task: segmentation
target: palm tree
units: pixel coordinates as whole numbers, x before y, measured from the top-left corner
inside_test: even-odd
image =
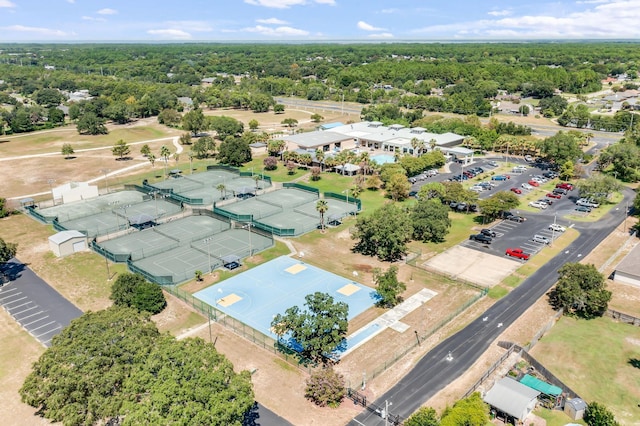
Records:
[[[152,165],[153,168],[155,163],[156,158],[154,154],[151,153],[147,155],[148,160],[149,160]]]
[[[256,174],[257,175],[252,175],[252,179],[255,181],[255,185],[256,193],[256,195],[259,188],[259,185],[260,175]]]
[[[220,191],[221,197],[223,199],[227,198],[226,197],[226,185],[225,185],[222,183],[221,183],[216,186],[216,189]]]
[[[325,214],[329,208],[329,206],[326,200],[322,199],[321,199],[317,201],[316,206],[316,210],[320,213],[321,231],[323,234],[325,230],[324,217]]]
[[[164,159],[165,169],[165,180],[167,177],[167,168],[168,158],[171,154],[169,149],[167,146],[163,145],[160,150],[160,156]]]
[[[325,154],[323,150],[319,148],[315,151],[315,155],[316,161],[320,164],[321,170],[322,171],[324,171],[324,162]]]

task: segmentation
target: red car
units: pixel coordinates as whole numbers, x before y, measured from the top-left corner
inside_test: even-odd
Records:
[[[539,182],[533,180],[529,180],[531,181],[528,181],[528,184],[532,186],[537,187],[539,186]]]
[[[562,198],[562,195],[553,193],[547,193],[546,196],[547,197],[549,198],[560,199]]]
[[[574,187],[572,184],[568,183],[560,183],[556,185],[556,188],[560,188],[565,189],[571,191],[575,188]]]
[[[511,188],[510,191],[514,192],[516,194],[522,194],[522,190],[518,188]]]
[[[506,255],[510,257],[515,257],[524,260],[528,260],[530,256],[530,254],[529,253],[525,253],[521,248],[507,248],[505,254]]]

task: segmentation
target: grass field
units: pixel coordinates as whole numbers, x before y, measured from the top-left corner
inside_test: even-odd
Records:
[[[640,399],[640,369],[638,365],[640,358],[640,327],[615,322],[609,318],[601,318],[589,321],[563,317],[540,341],[531,351],[532,355],[588,402],[597,401],[606,405],[615,414],[619,424],[630,425],[640,423],[640,411],[637,404]]]

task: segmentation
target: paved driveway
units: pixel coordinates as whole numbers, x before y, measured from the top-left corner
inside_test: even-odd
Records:
[[[46,347],[51,346],[51,339],[74,319],[80,316],[83,312],[63,297],[25,265],[15,258],[3,266],[3,271],[11,280],[0,287],[0,305],[26,330]]]

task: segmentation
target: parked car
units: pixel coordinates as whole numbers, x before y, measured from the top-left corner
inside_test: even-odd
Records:
[[[477,185],[473,185],[475,186],[470,187],[470,190],[478,192],[482,192],[486,189],[484,187]]]
[[[495,175],[493,176],[492,176],[491,180],[498,181],[505,181],[508,179],[510,179],[510,176],[506,175]]]
[[[522,190],[518,188],[514,188],[516,187],[510,189],[510,191],[514,192],[516,194],[522,194]]]
[[[558,177],[558,175],[556,172],[550,171],[544,172],[542,176],[546,177],[548,179],[554,179]]]
[[[511,257],[515,257],[523,260],[527,260],[531,257],[529,253],[525,253],[521,248],[507,248],[504,254]]]
[[[585,206],[577,206],[574,210],[578,212],[587,213],[589,213],[593,210],[589,207]]]
[[[539,202],[540,201],[532,201],[527,204],[531,207],[537,208],[540,209],[546,209],[548,206],[548,204]]]
[[[480,233],[490,237],[493,238],[495,238],[497,234],[496,233],[496,232],[490,229],[485,228],[480,231]]]
[[[546,197],[556,199],[561,199],[562,197],[562,195],[558,193],[548,193],[547,192]]]
[[[575,188],[574,187],[571,183],[558,183],[560,184],[556,184],[556,188],[567,189],[565,190],[571,191]]]
[[[534,180],[530,180],[529,179],[528,184],[534,187],[538,187],[540,184],[540,183]]]
[[[596,202],[592,200],[586,198],[582,198],[576,201],[576,205],[589,207],[594,208],[598,208],[599,206],[600,205]]]
[[[474,241],[486,244],[491,244],[492,240],[492,238],[488,236],[481,233],[479,234],[475,234],[470,236],[469,238]]]
[[[553,191],[554,194],[566,195],[568,194],[568,190],[564,188],[555,188]]]
[[[552,241],[548,238],[544,236],[537,234],[536,234],[532,237],[532,241],[537,243],[546,244],[550,244],[551,242]]]
[[[497,162],[495,161],[489,161],[487,164],[492,167],[497,167],[499,166]]]
[[[532,190],[533,188],[533,186],[527,183],[522,183],[521,186],[523,189],[528,190]]]
[[[521,216],[514,215],[510,215],[505,218],[508,220],[520,223],[526,221],[526,218]]]
[[[565,232],[566,230],[566,228],[565,227],[555,223],[550,225],[549,225],[548,229],[555,232]]]
[[[550,199],[540,199],[536,202],[547,204],[549,206],[553,205],[554,201]]]

